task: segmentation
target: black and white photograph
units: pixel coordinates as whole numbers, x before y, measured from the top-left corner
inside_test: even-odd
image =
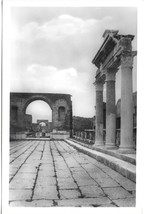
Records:
[[[3,75],[3,96],[7,103],[3,105],[4,113],[8,119],[4,121],[4,135],[8,144],[2,147],[8,155],[6,162],[7,166],[4,170],[4,174],[7,174],[5,183],[8,179],[8,185],[5,204],[7,203],[9,213],[12,208],[51,208],[51,213],[54,208],[87,207],[104,211],[108,208],[136,208],[138,199],[137,184],[137,160],[138,145],[137,116],[137,76],[139,51],[138,46],[138,7],[133,5],[126,6],[86,4],[50,3],[46,5],[33,3],[29,5],[27,1],[23,4],[3,4],[3,32],[7,34],[4,38],[4,58],[8,52],[9,61],[4,60]],[[6,12],[8,7],[8,25],[6,28]],[[5,53],[5,45],[9,51]]]

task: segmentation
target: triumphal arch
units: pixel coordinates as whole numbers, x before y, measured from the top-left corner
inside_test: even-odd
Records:
[[[71,137],[72,123],[72,106],[71,95],[67,94],[63,94],[43,93],[17,93],[11,92],[10,95],[10,131],[11,135],[15,133],[25,133],[27,130],[27,126],[31,127],[30,126],[32,123],[32,115],[30,115],[26,114],[26,110],[28,105],[32,102],[37,100],[41,100],[46,102],[50,107],[52,111],[52,131],[56,132],[60,132],[64,131],[68,132]]]
[[[120,142],[119,151],[126,152],[131,152],[134,150],[133,139],[133,101],[132,78],[132,72],[134,56],[136,55],[136,51],[132,51],[132,41],[135,37],[132,35],[122,35],[118,34],[118,31],[112,30],[106,30],[103,35],[104,40],[100,48],[96,54],[92,62],[97,68],[96,75],[95,84],[94,82],[96,93],[96,110],[95,133],[95,146],[104,146],[103,135],[103,87],[106,83],[106,139],[105,148],[114,149],[116,140],[116,114],[115,91],[115,82],[116,74],[120,67],[121,71],[121,125]]]

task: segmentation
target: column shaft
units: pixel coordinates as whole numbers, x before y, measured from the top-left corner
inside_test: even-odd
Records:
[[[106,75],[106,145],[105,143],[106,148],[112,149],[116,148],[115,144],[116,136],[116,114],[115,97],[115,75],[117,70],[115,69],[108,69]]]
[[[95,127],[95,146],[102,146],[104,145],[103,138],[103,83],[101,82],[96,82],[95,87],[96,85],[96,112]]]
[[[133,104],[132,85],[132,69],[133,57],[129,55],[129,56],[122,55],[121,62],[121,140],[119,149],[121,150],[130,151],[134,150],[133,139]]]

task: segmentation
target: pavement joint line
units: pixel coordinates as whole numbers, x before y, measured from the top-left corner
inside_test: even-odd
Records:
[[[53,201],[53,206],[58,206],[58,202],[54,200]]]
[[[11,182],[20,169],[31,155],[38,146],[40,143],[39,141],[33,150],[27,157],[25,160],[20,166],[16,172],[11,178],[9,181],[9,184]]]
[[[58,183],[57,176],[56,168],[54,160],[54,157],[52,152],[51,143],[49,144],[50,146],[50,151],[52,158],[54,169],[56,181],[56,188],[58,193],[57,194],[57,195],[60,200],[60,195]]]
[[[10,140],[10,148],[11,150],[17,148],[15,147],[20,147],[23,143],[25,141],[12,141]],[[12,145],[11,143],[12,142]],[[18,144],[17,145],[17,143],[18,143]],[[16,145],[15,146],[15,144],[16,144]]]
[[[81,196],[78,198],[84,198],[84,194],[83,196],[82,192],[79,187],[74,177],[73,176],[72,172],[70,168],[64,158],[61,154],[57,147],[56,146],[55,144],[55,148],[56,147],[58,152],[59,154],[63,159],[67,166],[67,167],[69,170],[74,181],[77,186],[79,193],[80,191]]]
[[[123,154],[109,150],[105,149],[104,150],[100,148],[96,148],[92,145],[89,145],[81,141],[73,139],[74,138],[69,138],[69,140],[73,141],[73,142],[85,147],[92,150],[104,153],[105,154],[110,155],[119,159],[123,158],[123,160],[128,162],[134,165],[136,165],[136,159],[131,158],[133,157],[128,157],[124,155],[126,154]],[[66,139],[65,141],[67,141]]]
[[[32,201],[34,194],[35,189],[38,176],[39,171],[41,164],[42,163],[40,163],[37,168],[37,170],[34,184],[32,190],[31,200],[30,198],[31,202]]]
[[[62,164],[67,164],[66,171],[68,167],[68,169],[71,174],[71,181],[73,177],[73,183],[77,184],[76,185],[75,190],[79,191],[78,190],[78,184],[75,180],[73,176],[73,172],[72,168],[74,168],[69,161],[74,161],[74,162],[78,168],[79,169],[83,170],[87,173],[89,177],[97,183],[97,179],[96,181],[94,177],[91,177],[91,170],[87,170],[89,169],[89,166],[85,167],[87,160],[89,164],[93,164],[93,168],[94,166],[98,169],[97,173],[99,173],[99,169],[103,172],[102,175],[103,177],[103,173],[114,180],[115,181],[120,184],[120,187],[128,192],[127,196],[123,194],[122,194],[120,198],[112,199],[109,198],[108,194],[104,192],[105,197],[109,200],[108,205],[108,207],[116,207],[123,206],[118,204],[120,203],[124,203],[125,199],[126,200],[126,204],[132,203],[136,196],[135,197],[135,192],[130,190],[126,190],[119,182],[113,178],[111,173],[107,175],[107,168],[101,166],[106,164],[102,163],[97,163],[102,161],[99,161],[95,158],[91,156],[91,157],[90,161],[87,157],[91,155],[86,154],[88,153],[81,152],[70,144],[69,144],[63,140],[56,141],[52,141],[47,144],[47,143],[42,140],[37,143],[35,140],[35,142],[37,146],[34,148],[35,145],[33,143],[33,148],[24,156],[28,155],[29,157],[26,157],[27,160],[33,152],[36,156],[37,154],[37,150],[39,154],[39,158],[36,165],[36,174],[34,175],[34,179],[30,189],[30,198],[26,200],[27,199],[13,200],[9,201],[10,206],[18,203],[18,205],[27,203],[26,206],[30,206],[42,204],[48,206],[55,207],[62,206],[66,206],[67,202],[63,202],[66,201],[71,201],[73,207],[73,203],[72,200],[76,201],[80,199],[83,202],[81,202],[77,205],[75,203],[75,207],[84,207],[83,200],[86,199],[90,200],[91,197],[93,201],[92,203],[92,201],[88,204],[86,201],[86,208],[87,206],[96,207],[107,206],[107,201],[106,204],[99,204],[95,203],[96,196],[95,198],[94,194],[92,197],[84,194],[84,197],[78,196],[75,198],[62,198],[62,197],[58,183],[57,184],[56,188],[58,187],[60,195],[60,198],[57,199],[43,198],[34,199],[34,198],[37,182],[38,177],[40,173],[39,170],[41,170],[43,163],[42,159],[49,154],[47,154],[48,149],[47,149],[49,146],[49,150],[53,156],[53,160],[55,165],[55,176],[57,180],[56,181],[58,182],[59,177],[57,177],[59,172],[56,167],[57,167],[56,162],[57,161],[61,160]],[[116,186],[107,185],[104,189],[113,188]],[[103,187],[98,183],[97,187],[100,187],[103,191]],[[13,177],[17,174],[19,170],[22,166],[21,165]],[[72,149],[72,153],[71,151],[70,153],[68,148]],[[92,159],[96,159],[98,161],[94,162]],[[94,186],[95,184],[91,185],[91,184],[86,185],[89,186]],[[119,202],[119,200],[123,200],[123,202]],[[44,202],[37,202],[39,201],[46,201]],[[11,165],[13,166],[14,165],[15,167],[15,163]],[[106,179],[105,175],[103,179]],[[116,190],[114,190],[113,193],[114,194]],[[20,165],[18,161],[18,166]],[[67,189],[70,190],[74,190],[72,189]],[[106,165],[108,168],[110,167]],[[87,180],[88,178],[86,174]],[[24,163],[20,164],[23,165]],[[24,157],[23,160],[25,159]],[[101,196],[97,197],[98,198]]]
[[[105,195],[107,197],[108,197],[111,202],[113,202],[109,197],[104,191],[102,187],[101,187],[99,183],[97,183],[93,177],[91,177],[87,170],[81,165],[83,164],[80,164],[74,156],[73,157],[75,160],[83,169],[89,176],[98,186],[102,191]],[[98,168],[101,170],[99,167]],[[104,171],[104,173],[105,173],[105,172]]]
[[[41,160],[42,160],[44,151],[45,149],[46,142],[44,142],[42,153],[40,159]]]
[[[27,145],[29,144],[29,145],[33,145],[32,143],[31,144],[29,143],[24,146],[23,147],[21,146],[22,147],[11,153],[10,153],[11,158],[16,153],[19,155],[16,158],[23,153],[23,150],[25,149],[25,147],[27,148]],[[15,160],[15,158],[10,163],[13,162]],[[24,152],[26,152],[24,151]]]
[[[23,141],[19,142],[20,143],[12,146],[11,145],[11,140],[10,143],[10,151],[14,150],[21,147],[23,143]],[[14,145],[14,142],[13,143]],[[28,143],[28,142],[27,141],[27,143]]]
[[[22,148],[23,148],[23,143],[24,143],[24,141],[22,141],[22,143],[20,145],[17,145],[15,148],[10,149],[10,155],[11,155],[17,152],[18,151]],[[29,144],[33,142],[27,142],[27,144],[25,144],[25,148]],[[14,152],[12,150],[15,150]],[[18,147],[18,148],[17,148]],[[16,149],[16,150],[15,149]]]
[[[136,174],[135,165],[134,165],[123,160],[119,160],[118,158],[103,153],[95,150],[91,150],[90,148],[86,148],[81,145],[79,145],[76,143],[70,140],[65,140],[65,142],[77,149],[79,152],[84,153],[95,159],[100,162],[107,166],[116,171],[125,177],[129,179],[134,182],[136,182]],[[119,161],[119,163],[115,162],[118,161]],[[125,165],[126,163],[126,167]],[[128,167],[129,165],[129,169]]]
[[[64,144],[69,148],[71,148],[68,144]],[[63,143],[60,141],[60,142],[61,147]],[[63,149],[67,152],[68,152],[64,147]],[[72,151],[71,153],[73,153]],[[65,141],[64,140],[64,142],[65,142]],[[76,150],[76,149],[75,148],[75,150]]]
[[[22,155],[29,149],[33,146],[35,142],[31,145],[19,155],[14,159],[9,163],[11,164],[12,163],[18,158]],[[10,153],[10,155],[11,155],[11,154]]]
[[[108,174],[106,175],[109,177],[119,184],[120,186],[121,187],[127,191],[132,194],[131,192],[133,191],[129,191],[122,186],[121,183],[114,178],[112,177]],[[104,170],[95,164],[94,165],[98,168],[103,172],[106,173]],[[109,187],[104,187],[107,188]]]

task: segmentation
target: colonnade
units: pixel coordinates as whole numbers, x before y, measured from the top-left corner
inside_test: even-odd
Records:
[[[135,51],[132,51],[132,47],[131,42],[135,36],[129,35],[125,36],[116,34],[119,31],[107,31],[105,37],[104,43],[101,47],[93,61],[93,62],[98,68],[94,85],[95,85],[96,97],[96,109],[95,132],[95,147],[105,147],[107,149],[116,149],[116,111],[115,90],[115,85],[116,73],[119,72],[119,68],[121,71],[121,121],[120,142],[119,151],[124,152],[131,152],[134,150],[133,139],[133,100],[132,93],[133,95],[132,84],[132,76],[133,60],[136,53]],[[103,136],[103,92],[104,84],[106,84],[106,142],[104,146]],[[108,52],[108,54],[105,53]]]
[[[81,140],[85,142],[92,143],[93,145],[94,141],[94,130],[86,130],[82,131],[75,131],[77,132],[73,133],[73,137],[78,140]]]

